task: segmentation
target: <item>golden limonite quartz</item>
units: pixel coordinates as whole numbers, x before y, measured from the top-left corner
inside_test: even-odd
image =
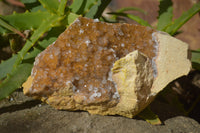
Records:
[[[23,85],[25,95],[40,99],[57,109],[74,111],[77,110],[85,110],[92,114],[109,115],[120,115],[131,118],[142,110],[151,102],[158,92],[162,90],[169,83],[179,77],[188,74],[191,68],[191,64],[187,57],[188,53],[188,45],[185,43],[165,33],[157,31],[148,27],[130,24],[120,23],[111,24],[111,23],[100,22],[96,19],[91,19],[80,17],[63,32],[53,44],[49,46],[41,53],[36,57],[33,69],[31,75]]]

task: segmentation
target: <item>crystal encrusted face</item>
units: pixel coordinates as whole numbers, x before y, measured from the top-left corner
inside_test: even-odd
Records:
[[[119,101],[120,97],[117,90],[117,86],[112,79],[112,73],[111,69],[113,66],[114,62],[128,54],[136,49],[148,56],[152,61],[152,65],[155,57],[157,48],[155,47],[156,43],[152,37],[154,30],[150,28],[135,25],[127,24],[112,24],[101,22],[95,20],[84,18],[78,18],[67,30],[60,35],[58,39],[55,43],[51,45],[39,55],[37,57],[35,61],[31,76],[33,80],[31,88],[30,88],[32,95],[39,95],[42,97],[47,97],[54,92],[67,87],[71,86],[73,92],[73,96],[75,100],[79,96],[79,102],[85,104],[105,103],[109,101],[113,101],[113,103],[117,103]]]

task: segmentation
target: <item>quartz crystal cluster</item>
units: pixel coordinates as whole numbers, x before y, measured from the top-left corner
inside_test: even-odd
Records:
[[[31,75],[23,85],[25,94],[33,97],[38,98],[56,108],[56,109],[69,110],[86,110],[92,114],[109,115],[120,115],[132,118],[135,115],[147,106],[152,101],[156,94],[166,86],[171,81],[183,75],[188,74],[191,66],[190,62],[187,58],[188,45],[183,42],[172,37],[164,33],[158,32],[151,28],[137,25],[121,23],[113,24],[103,22],[99,22],[96,18],[95,20],[82,17],[80,17],[63,32],[53,44],[48,47],[36,57],[33,69]]]

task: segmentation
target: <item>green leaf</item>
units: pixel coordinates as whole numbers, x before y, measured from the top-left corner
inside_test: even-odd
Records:
[[[36,12],[31,12],[33,13],[27,12],[26,13],[14,14],[5,16],[1,16],[2,19],[6,21],[9,25],[11,25],[20,31],[24,30],[33,29],[37,29],[44,20],[45,19],[51,17],[51,14],[48,12],[43,12],[40,11]]]
[[[46,9],[50,12],[53,13],[57,13],[57,12],[59,5],[59,0],[39,0],[39,1],[45,9]]]
[[[23,64],[21,64],[14,70],[16,71],[11,72],[7,77],[0,85],[0,100],[1,100],[11,94],[16,89],[21,87],[22,83],[24,83],[26,79],[27,79],[31,72],[32,66],[33,66],[32,64],[36,55],[41,52],[41,48],[40,50],[39,46],[46,47],[50,44],[56,40],[55,36],[54,38],[50,38],[47,42],[47,40],[42,41],[31,53],[26,56],[23,62]],[[15,54],[9,61],[8,59],[6,63],[0,65],[0,68],[4,68],[3,69],[0,69],[0,72],[2,72],[2,70],[4,70],[10,73],[12,67],[9,67],[9,65],[13,63],[17,57]],[[9,70],[5,69],[7,67],[11,68]],[[6,66],[7,64],[8,66]]]
[[[78,0],[74,0],[71,6],[70,7],[70,8],[73,13],[80,14],[84,12],[84,9],[86,5],[87,1],[88,0],[81,0],[83,1]]]
[[[0,26],[0,35],[5,35],[8,30]]]
[[[135,21],[141,25],[146,26],[152,27],[151,26],[147,21],[146,21],[137,16],[131,14],[125,13],[112,12],[108,14],[110,14],[120,16],[126,17]]]
[[[162,123],[158,116],[152,112],[150,108],[148,107],[146,107],[143,111],[138,114],[139,117],[145,120],[151,124],[154,125],[158,125],[162,124]]]
[[[100,18],[101,17],[104,10],[111,1],[112,0],[98,0],[97,4],[93,5],[89,11],[89,12],[86,13],[85,17],[92,18]]]
[[[198,50],[193,50],[192,53],[192,57],[191,61],[192,63],[192,67],[195,69],[200,70],[200,49]]]
[[[0,73],[4,71],[3,70],[7,71],[7,73],[12,73],[7,76],[7,77],[0,85],[0,100],[7,97],[9,95],[15,90],[20,87],[21,87],[22,83],[27,79],[31,72],[33,62],[36,56],[45,48],[54,42],[57,38],[55,37],[51,37],[53,35],[53,36],[57,36],[58,32],[59,33],[58,31],[56,35],[55,32],[57,30],[52,30],[53,33],[47,36],[49,36],[50,37],[48,40],[44,40],[41,42],[35,47],[33,51],[27,54],[23,61],[23,64],[21,64],[14,70],[16,71],[11,72],[12,67],[10,67],[17,57],[17,55],[13,56],[13,57],[6,61],[1,64],[0,65]],[[4,69],[7,67],[9,67],[9,70]],[[6,74],[4,73],[3,73],[4,75]],[[7,65],[9,66],[6,66]]]
[[[147,12],[140,8],[134,7],[124,7],[126,8],[122,8],[116,11],[116,12],[121,13],[119,12],[132,11],[138,11],[142,13],[147,14]]]
[[[58,28],[55,29],[57,30],[53,30],[53,29],[49,32],[47,37],[45,38],[49,38],[48,40],[44,40],[40,42],[39,43],[35,48],[34,46],[34,50],[29,53],[27,53],[27,54],[24,58],[24,60],[29,60],[31,58],[35,58],[37,55],[39,53],[43,50],[49,45],[55,41],[57,36],[62,32],[64,31],[62,30],[61,29],[58,33]],[[16,60],[17,56],[18,55],[13,55],[11,58],[5,61],[2,61],[0,65],[0,80],[1,80],[7,76],[7,74],[11,73],[11,71]],[[42,50],[41,49],[42,47]]]
[[[57,13],[58,11],[59,15],[64,15],[65,9],[67,2],[67,0],[61,0],[59,5]]]
[[[22,64],[19,65],[15,70],[16,71],[11,72],[12,68],[13,65],[17,57],[17,55],[15,55],[11,58],[0,64],[0,76],[1,78],[6,76],[7,75],[8,75],[6,79],[0,84],[0,100],[7,97],[9,95],[15,90],[21,86],[31,73],[32,65],[36,56],[43,50],[48,46],[54,42],[57,38],[55,37],[51,37],[52,35],[56,37],[59,32],[55,33],[56,30],[52,30],[53,33],[48,35],[50,39],[46,40],[46,39],[41,42],[36,46],[32,52],[28,53],[27,54],[24,59]],[[12,74],[7,74],[10,73]]]
[[[76,18],[77,18],[81,16],[73,13],[69,13],[62,21],[61,23],[63,23],[61,24],[67,27],[69,24],[73,23]]]
[[[1,80],[7,76],[7,74],[11,72],[13,65],[17,57],[17,55],[13,55],[11,58],[5,61],[1,62],[0,67],[0,80]]]
[[[37,2],[39,0],[20,0],[21,2],[25,4]]]
[[[114,18],[109,18],[102,16],[101,15],[100,21],[103,21],[109,23],[118,23],[118,21]]]
[[[158,30],[165,31],[165,30],[167,27],[168,26],[172,23],[173,13],[173,4],[171,0],[158,0],[160,1],[159,10],[159,14],[157,28]]]
[[[108,13],[108,14],[117,13],[125,13],[127,11],[138,11],[145,14],[147,13],[143,10],[139,8],[133,7],[124,7],[126,8],[122,8],[118,10],[115,12]],[[112,14],[114,15],[111,17],[115,20],[117,20],[117,15]]]
[[[2,99],[7,97],[9,95],[15,90],[17,89],[15,88],[20,88],[23,82],[27,79],[30,74],[32,68],[32,64],[26,63],[24,64],[20,64],[12,74],[8,76],[8,78],[3,81],[0,85],[0,100],[2,100]]]
[[[36,12],[40,10],[41,11],[46,11],[45,7],[44,9],[43,7],[39,1],[37,0],[19,0],[23,3],[24,3],[26,9],[32,12]]]
[[[40,42],[39,43],[35,48],[34,46],[34,50],[29,53],[25,54],[27,55],[25,56],[23,62],[22,60],[22,64],[25,63],[29,63],[33,64],[34,60],[35,62],[35,57],[47,47],[55,41],[56,41],[57,37],[50,37],[48,40],[46,39]]]
[[[38,4],[40,5],[36,6],[29,11],[33,12],[42,11],[47,11],[40,3]]]
[[[183,24],[184,24],[197,13],[200,11],[200,2],[199,2],[195,4],[189,9],[189,10],[182,14],[179,18],[174,21],[172,25],[169,26],[166,30],[166,32],[170,34],[170,35],[174,35],[181,27]]]
[[[99,0],[81,0],[83,1],[78,0],[74,0],[71,6],[69,7],[73,13],[75,13],[79,15],[83,15],[84,16],[89,10],[93,5],[97,4],[97,1]]]
[[[68,18],[68,22],[67,25],[68,25],[74,22],[75,19],[79,17],[79,15],[72,13],[70,13],[67,18]]]
[[[18,54],[18,58],[17,58],[15,63],[13,67],[13,72],[15,69],[21,62],[24,58],[24,57],[31,47],[33,47],[33,46],[40,37],[52,27],[56,26],[55,24],[61,20],[62,18],[62,17],[55,15],[50,15],[52,16],[46,19],[48,20],[43,21],[43,22],[37,30],[35,30],[35,31],[31,37],[29,41],[28,39],[24,46]]]
[[[25,38],[25,36],[19,31],[14,27],[8,24],[1,19],[1,16],[0,19],[0,25],[5,28],[13,32],[18,34],[22,37]]]

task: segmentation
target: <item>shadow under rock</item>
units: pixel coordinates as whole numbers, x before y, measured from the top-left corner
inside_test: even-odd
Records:
[[[200,83],[200,72],[198,71],[192,71],[188,76],[184,76],[176,80],[169,85],[164,90],[160,92],[153,102],[149,105],[154,113],[158,115],[158,116],[161,120],[163,122],[168,119],[178,116],[184,116],[189,117],[195,120],[200,123],[200,97],[200,86],[194,84],[195,80],[199,80]],[[195,77],[199,76],[199,78]]]
[[[0,115],[4,113],[10,112],[8,113],[10,113],[21,110],[31,108],[41,103],[41,101],[37,100],[30,100],[32,101],[27,101],[21,104],[13,105],[12,105],[5,107],[0,108]]]
[[[183,94],[181,95],[180,96],[180,100],[183,102],[184,106],[188,112],[188,116],[194,119],[200,123],[200,71],[199,71],[195,70],[197,71],[192,71],[189,75],[182,78],[177,81],[179,82],[181,87],[185,90]]]

